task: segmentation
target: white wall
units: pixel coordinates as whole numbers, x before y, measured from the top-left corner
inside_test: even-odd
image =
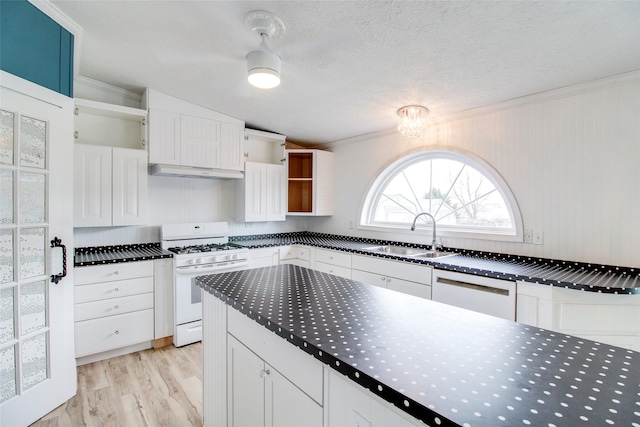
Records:
[[[158,176],[149,176],[149,207],[148,226],[74,228],[74,243],[77,247],[156,242],[160,242],[160,225],[164,223],[229,221],[230,235],[248,235],[286,232],[303,230],[308,226],[304,217],[291,217],[285,222],[235,223],[235,186],[241,184],[240,180],[205,179]]]
[[[350,220],[357,224],[362,197],[379,172],[392,161],[415,149],[435,147],[455,147],[474,153],[493,166],[509,185],[520,207],[525,228],[538,229],[544,232],[542,245],[463,239],[443,238],[445,246],[581,261],[640,267],[640,172],[640,71],[578,86],[547,92],[444,118],[431,125],[428,134],[415,141],[405,139],[394,131],[363,136],[333,143],[335,167],[335,212],[333,217],[313,220],[311,231],[426,243],[429,238],[411,232],[388,234],[348,228]]]

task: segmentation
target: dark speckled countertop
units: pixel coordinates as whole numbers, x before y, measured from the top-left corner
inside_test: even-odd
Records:
[[[549,259],[533,257],[446,248],[443,250],[455,252],[459,255],[434,260],[420,259],[395,255],[372,253],[362,249],[368,246],[388,244],[425,249],[429,246],[396,242],[305,232],[298,232],[257,236],[235,236],[231,240],[248,248],[255,248],[299,244],[360,254],[429,265],[439,269],[479,275],[513,281],[519,280],[534,283],[595,292],[621,294],[640,294],[640,269],[625,267]]]
[[[143,244],[117,245],[77,248],[75,249],[74,260],[74,267],[90,266],[126,262],[131,262],[149,260],[167,258],[172,258],[174,254],[161,248],[159,243],[145,243]]]
[[[199,277],[196,283],[202,288],[340,373],[430,426],[496,427],[501,426],[640,426],[640,353],[468,311],[293,265],[282,265]]]

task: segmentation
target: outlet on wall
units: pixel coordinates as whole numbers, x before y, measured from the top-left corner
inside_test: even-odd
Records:
[[[530,229],[525,229],[524,232],[524,243],[532,243],[532,230]]]
[[[543,230],[533,230],[532,235],[532,242],[533,244],[542,245],[543,243]]]

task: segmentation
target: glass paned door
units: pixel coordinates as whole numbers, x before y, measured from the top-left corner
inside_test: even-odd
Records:
[[[65,194],[71,192],[69,171],[72,165],[72,101],[41,90],[3,73],[0,102],[0,403],[1,425],[28,425],[56,407],[75,393],[76,379],[73,345],[72,282],[64,280],[57,284],[52,284],[51,275],[61,272],[62,265],[51,265],[53,251],[49,242],[55,237],[71,240],[72,231],[70,202]],[[4,84],[8,81],[15,86],[9,90]]]
[[[0,388],[0,404],[45,380],[50,375],[47,357],[47,338],[49,327],[46,317],[47,298],[46,273],[46,239],[49,235],[46,214],[47,141],[47,122],[33,117],[26,117],[15,111],[0,110],[2,143],[0,143],[2,166],[0,173],[2,179],[1,190],[3,206],[2,211],[1,250],[3,262],[0,285],[2,307],[0,311],[0,347],[4,363],[0,375],[6,385]]]

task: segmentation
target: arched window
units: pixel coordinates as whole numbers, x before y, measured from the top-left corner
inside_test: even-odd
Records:
[[[448,150],[428,150],[410,154],[394,162],[383,170],[369,190],[362,206],[360,228],[393,231],[401,229],[408,230],[417,214],[427,212],[435,217],[439,236],[447,236],[512,241],[522,241],[522,220],[516,201],[507,185],[498,173],[484,161],[472,155]],[[423,215],[417,220],[416,229],[432,229],[430,217]]]

